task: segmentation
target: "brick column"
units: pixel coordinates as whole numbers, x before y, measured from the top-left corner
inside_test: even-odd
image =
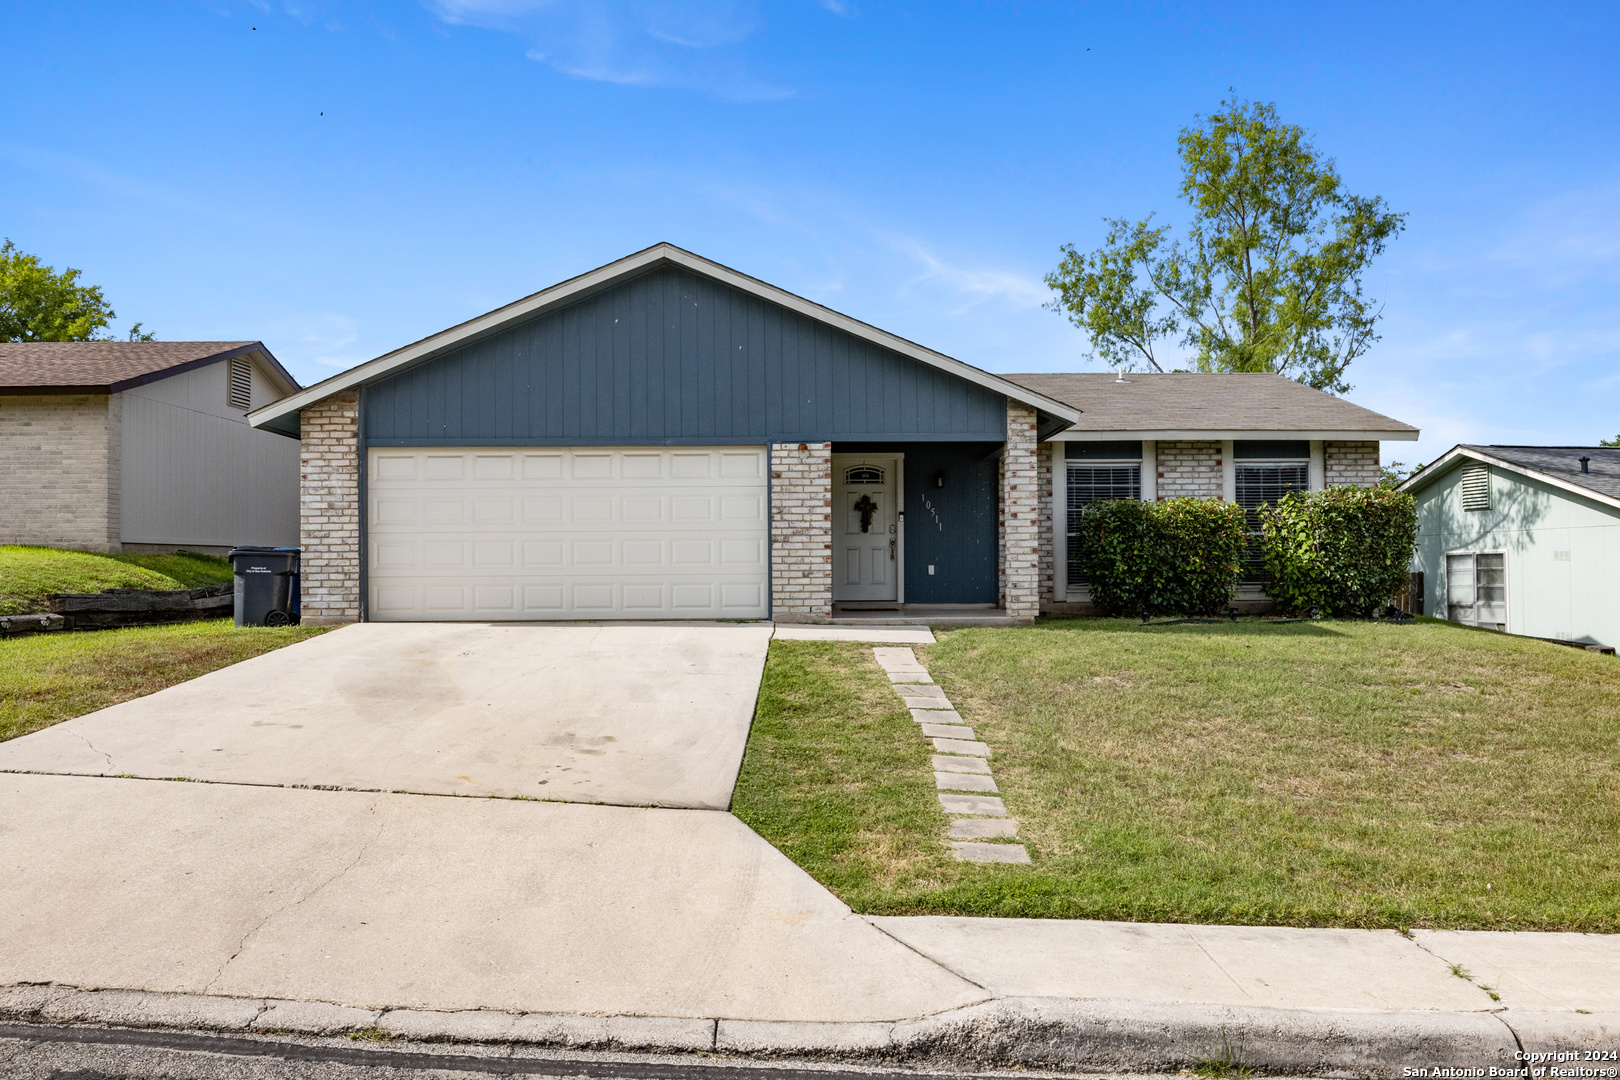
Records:
[[[1381,479],[1379,442],[1373,441],[1325,441],[1324,446],[1324,476],[1326,486],[1352,486],[1368,488],[1377,486]]]
[[[1218,499],[1222,497],[1222,444],[1214,441],[1158,441],[1157,446],[1157,499],[1189,497],[1195,498]]]
[[[1007,440],[1002,458],[1000,500],[1001,595],[1008,616],[1032,622],[1039,609],[1039,486],[1037,460],[1036,410],[1009,400],[1007,406]]]
[[[313,625],[337,625],[360,620],[360,521],[358,427],[358,394],[354,390],[337,393],[301,410],[301,482],[300,486],[302,622]]]
[[[782,622],[825,622],[831,619],[832,595],[832,489],[831,442],[771,444],[772,619]]]

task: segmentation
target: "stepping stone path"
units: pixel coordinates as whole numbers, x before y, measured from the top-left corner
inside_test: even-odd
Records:
[[[947,813],[954,815],[948,842],[959,859],[972,862],[1029,864],[1030,858],[1024,845],[993,842],[1017,837],[1017,823],[1009,817],[989,767],[990,749],[966,724],[910,648],[882,647],[873,649],[876,658],[917,723],[923,736],[931,739],[935,754],[932,759],[939,801]]]

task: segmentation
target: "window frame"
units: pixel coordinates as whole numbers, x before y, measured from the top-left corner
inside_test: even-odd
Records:
[[[1135,483],[1136,501],[1149,501],[1143,471],[1147,466],[1147,457],[1145,453],[1134,459],[1121,458],[1107,459],[1070,459],[1066,457],[1054,461],[1054,483],[1057,490],[1054,495],[1061,495],[1062,515],[1062,530],[1059,536],[1057,516],[1054,512],[1053,531],[1054,543],[1053,578],[1054,600],[1060,599],[1064,602],[1090,602],[1089,590],[1083,582],[1075,582],[1070,579],[1071,574],[1069,521],[1074,508],[1070,502],[1069,478],[1071,469],[1116,468],[1135,468],[1137,472]],[[1054,497],[1054,510],[1059,501]],[[1056,467],[1057,461],[1061,461],[1061,468]]]
[[[1303,468],[1304,488],[1290,490],[1316,491],[1321,489],[1316,484],[1315,453],[1308,453],[1306,457],[1282,457],[1233,459],[1232,478],[1232,501],[1241,507],[1238,497],[1239,475],[1244,468],[1254,466],[1282,466]],[[1263,573],[1256,569],[1256,576],[1250,576],[1250,567],[1259,565],[1257,551],[1259,540],[1263,535],[1263,529],[1248,529],[1249,507],[1242,507],[1245,513],[1246,537],[1244,564],[1244,572],[1239,584],[1240,589],[1263,589]],[[1269,502],[1258,505],[1273,505]]]
[[[1449,550],[1442,552],[1440,582],[1440,598],[1445,620],[1461,625],[1510,632],[1511,614],[1510,581],[1508,551],[1503,548]],[[1498,555],[1502,557],[1503,620],[1499,623],[1481,624],[1477,620],[1479,602],[1478,593],[1479,586],[1478,559],[1482,555]],[[1473,606],[1475,621],[1465,622],[1451,619],[1450,586],[1450,559],[1455,556],[1467,556],[1473,559],[1474,599]]]

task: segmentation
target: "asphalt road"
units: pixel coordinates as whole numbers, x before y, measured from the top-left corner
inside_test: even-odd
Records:
[[[0,1076],[8,1080],[477,1080],[514,1077],[549,1077],[585,1080],[955,1080],[961,1075],[983,1080],[984,1074],[951,1074],[826,1067],[778,1066],[685,1057],[566,1055],[519,1051],[500,1046],[369,1044],[330,1039],[237,1038],[158,1031],[0,1023]],[[1036,1080],[1039,1074],[1019,1072],[1019,1080]],[[1156,1080],[1142,1075],[1129,1080]]]

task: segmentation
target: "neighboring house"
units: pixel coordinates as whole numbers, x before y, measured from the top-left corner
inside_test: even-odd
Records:
[[[1259,529],[1253,510],[1292,491],[1347,485],[1370,487],[1380,483],[1380,441],[1416,441],[1419,429],[1275,374],[1111,373],[1009,374],[1009,379],[1082,410],[1079,421],[1041,446],[1043,607],[1084,612],[1089,598],[1077,569],[1066,559],[1079,513],[1088,502],[1104,499],[1210,498],[1236,502],[1251,511],[1251,529]],[[1245,608],[1265,603],[1257,560],[1252,557],[1237,599]],[[1065,527],[1052,530],[1054,506]],[[1053,567],[1068,567],[1068,573],[1052,574]]]
[[[1413,430],[1305,389],[1357,417],[1308,423],[1135,422],[1109,435],[1106,421],[1025,376],[995,376],[665,243],[404,347],[252,413],[250,423],[303,438],[303,621],[737,618],[818,621],[863,610],[941,617],[948,607],[1027,622],[1051,595],[1050,440],[1079,426],[1080,441],[1150,440],[1170,478],[1214,469],[1215,485],[1171,479],[1164,492],[1222,495],[1221,438],[1346,442],[1415,437]],[[1354,457],[1365,482],[1376,482],[1376,443]],[[1187,442],[1193,462],[1173,467],[1170,441]],[[1265,396],[1292,402],[1286,380]],[[1204,439],[1218,448],[1203,462]]]
[[[0,542],[118,552],[187,550],[220,553],[238,544],[289,545],[298,543],[298,449],[297,439],[250,427],[246,414],[300,388],[260,342],[92,342],[0,343]]]
[[[1424,573],[1425,611],[1430,615],[1527,636],[1613,646],[1620,643],[1620,449],[1606,448],[1459,445],[1401,485],[1417,498],[1420,534],[1413,568]]]

